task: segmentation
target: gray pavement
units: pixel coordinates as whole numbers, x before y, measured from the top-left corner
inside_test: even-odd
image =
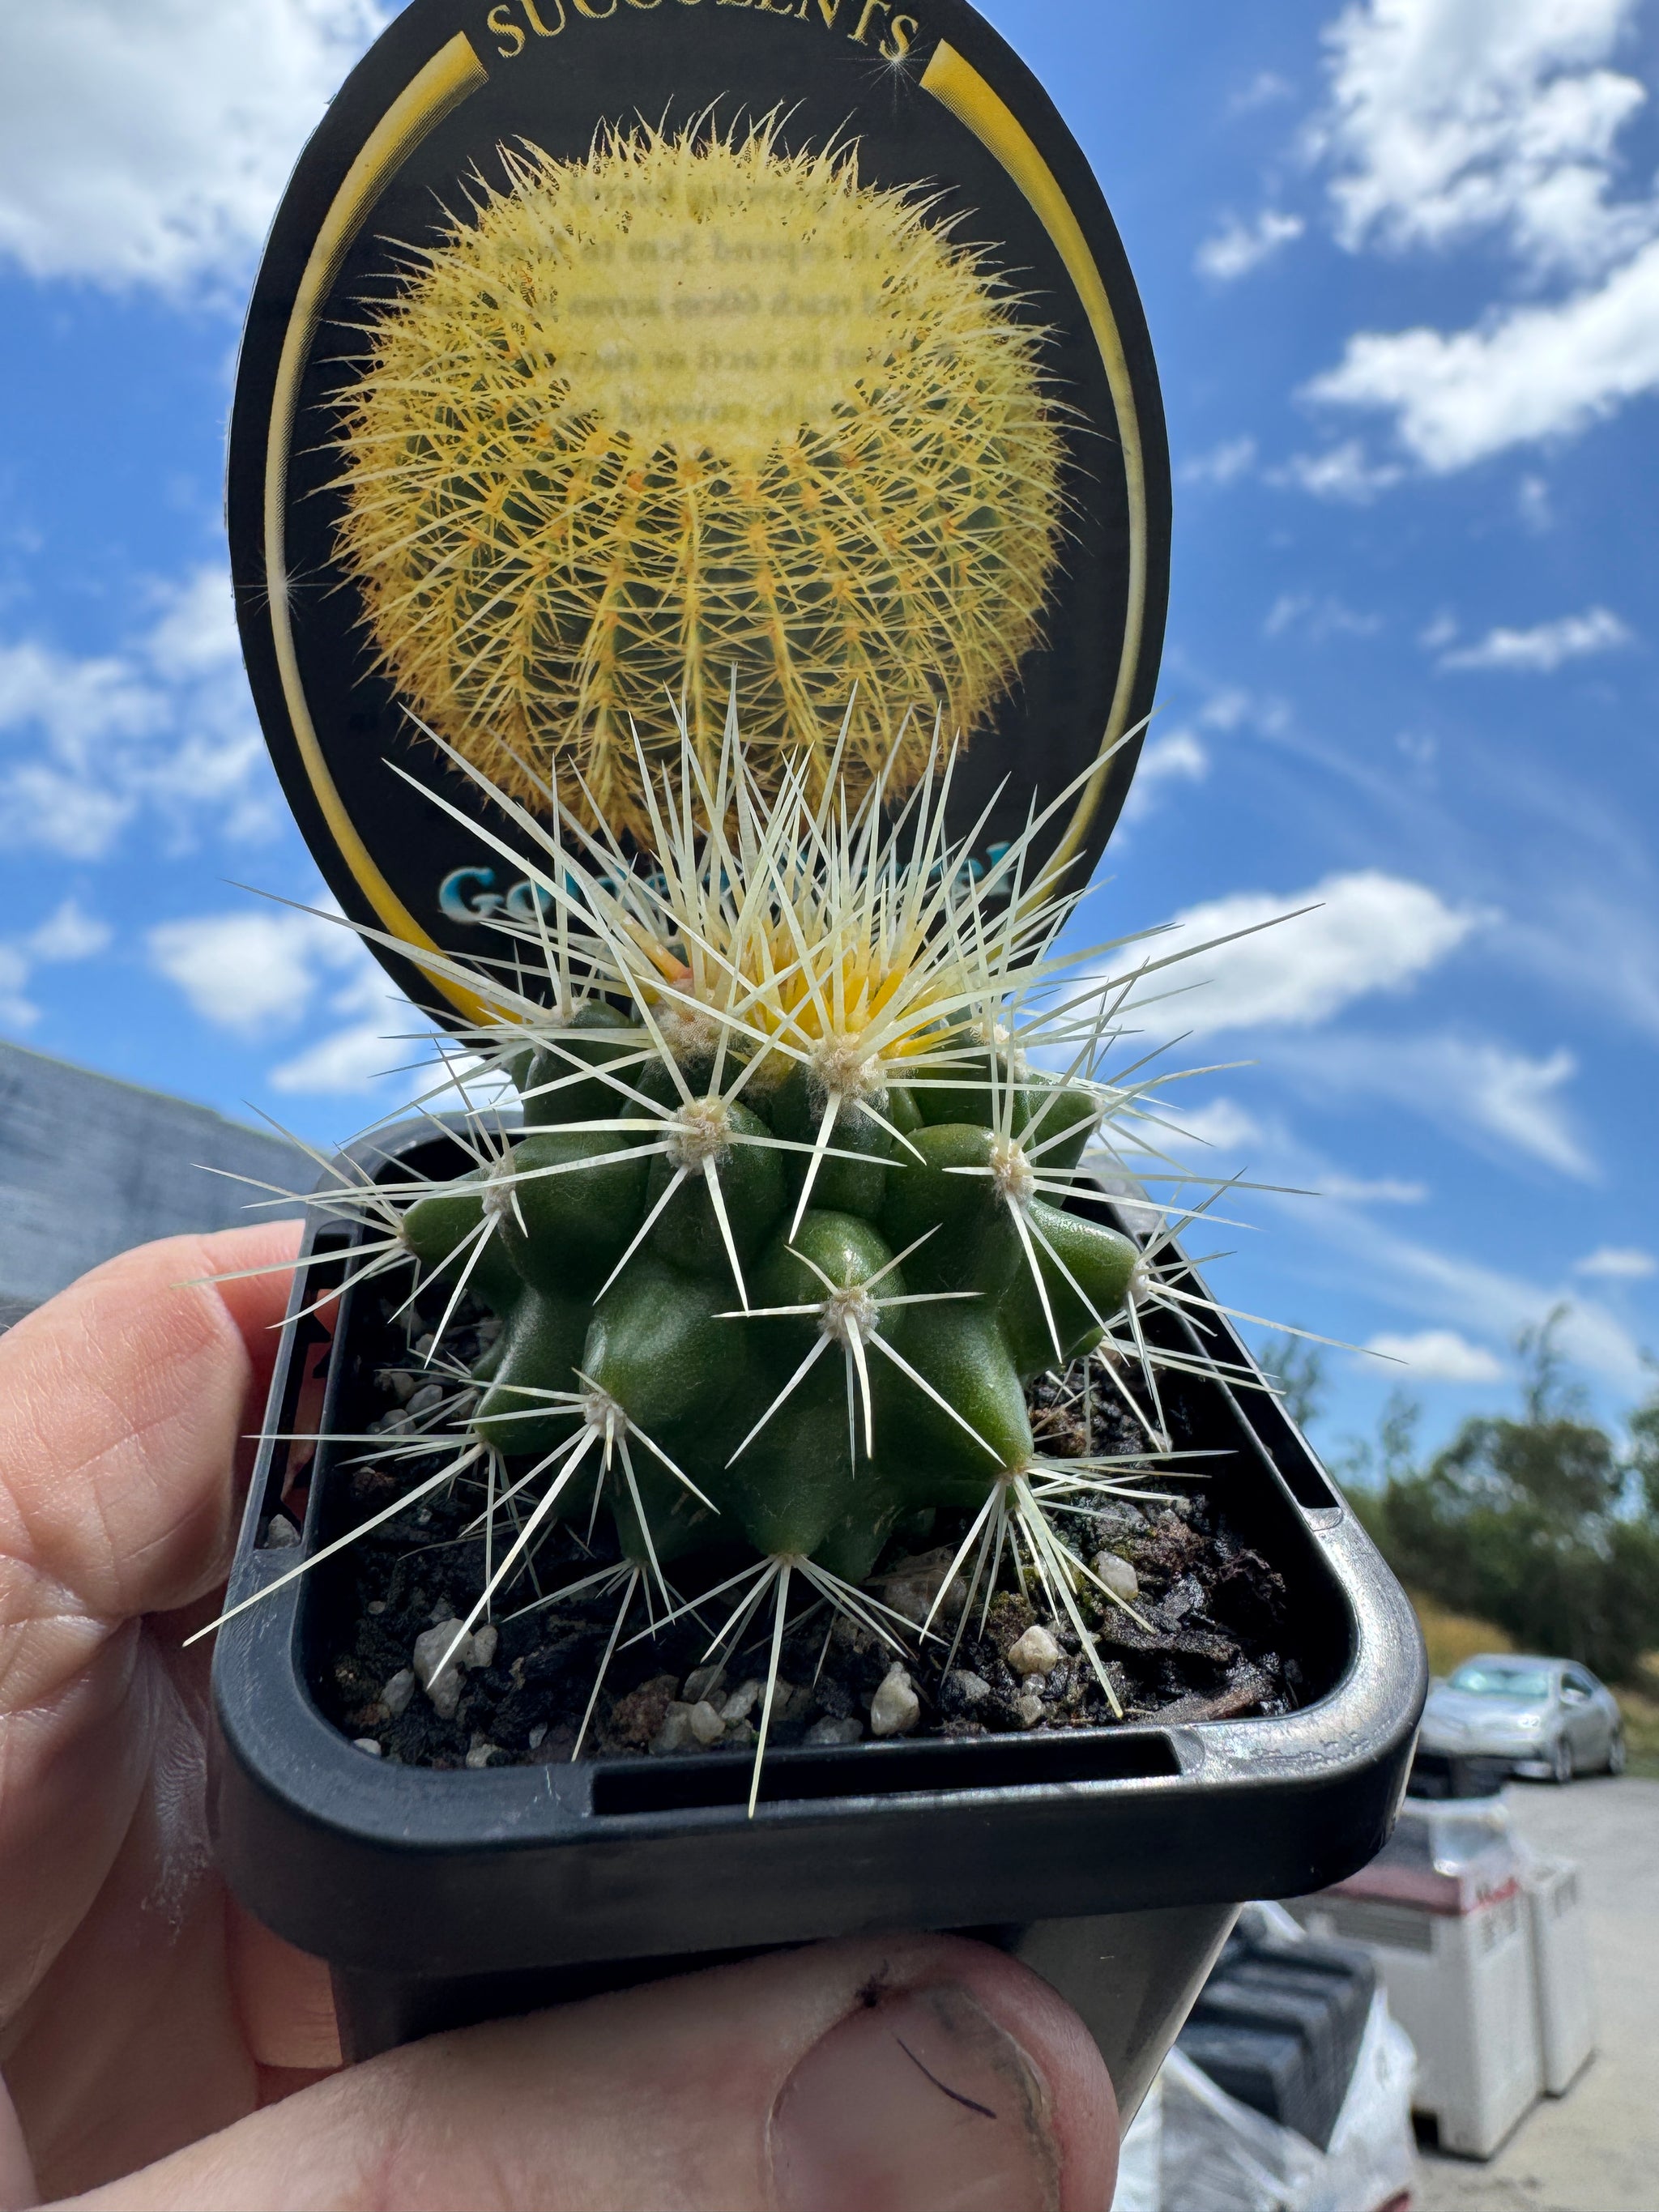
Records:
[[[1494,2158],[1483,2164],[1425,2156],[1417,2212],[1659,2212],[1659,1781],[1595,1778],[1563,1788],[1516,1783],[1508,1793],[1518,1829],[1541,1851],[1577,1860],[1583,1869],[1598,2006],[1598,2053],[1564,2100],[1544,2100]]]

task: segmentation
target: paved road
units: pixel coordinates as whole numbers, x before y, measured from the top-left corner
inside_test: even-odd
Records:
[[[1599,2013],[1598,2054],[1565,2099],[1542,2102],[1493,2160],[1484,2164],[1425,2157],[1418,2202],[1421,2212],[1659,2212],[1659,1781],[1586,1779],[1564,1789],[1517,1783],[1508,1792],[1518,1828],[1539,1850],[1577,1860],[1583,1869]]]

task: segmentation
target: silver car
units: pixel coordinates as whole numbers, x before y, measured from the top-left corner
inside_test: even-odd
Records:
[[[1583,1666],[1551,1658],[1516,1655],[1484,1655],[1469,1659],[1431,1690],[1419,1739],[1423,1748],[1440,1753],[1504,1759],[1515,1773],[1538,1776],[1564,1784],[1581,1772],[1623,1773],[1626,1753],[1619,1708],[1610,1692]]]

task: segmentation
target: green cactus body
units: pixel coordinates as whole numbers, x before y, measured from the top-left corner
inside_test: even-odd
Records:
[[[1074,903],[1031,860],[1053,806],[981,874],[947,833],[948,757],[890,820],[885,784],[854,800],[803,760],[777,785],[744,747],[738,672],[717,763],[705,763],[690,718],[681,726],[679,766],[633,763],[648,842],[571,811],[553,791],[545,824],[520,812],[543,912],[499,922],[509,953],[469,969],[479,1016],[459,1036],[488,1077],[510,1079],[524,1109],[520,1129],[471,1098],[458,1135],[471,1162],[453,1182],[364,1188],[354,1176],[319,1202],[370,1229],[353,1282],[417,1267],[414,1299],[444,1300],[439,1344],[471,1291],[497,1318],[464,1382],[394,1433],[418,1486],[475,1486],[482,1498],[483,1584],[455,1643],[529,1582],[543,1606],[536,1548],[567,1521],[554,1557],[593,1562],[568,1589],[617,1599],[611,1654],[643,1589],[653,1637],[708,1602],[731,1606],[709,1650],[736,1661],[769,1595],[769,1685],[775,1687],[792,1607],[819,1607],[919,1662],[944,1626],[886,1607],[878,1568],[888,1543],[957,1545],[933,1610],[1017,1585],[1085,1656],[1114,1711],[1121,1706],[1091,1624],[1123,1600],[1087,1564],[1091,1502],[1140,1492],[1152,1467],[1072,1449],[1070,1368],[1129,1310],[1184,1312],[1202,1297],[1164,1267],[1165,1227],[1140,1245],[1066,1206],[1086,1148],[1139,1115],[1149,1081],[1121,1088],[1102,1074],[1104,990],[1057,996],[1055,940]],[[1161,1347],[1138,1320],[1106,1372],[1159,1456],[1174,1449],[1152,1375]],[[1043,1396],[1039,1449],[1027,1393],[1045,1372],[1060,1378]],[[757,1730],[757,1778],[773,1702],[770,1686]]]
[[[1136,1249],[1126,1238],[1022,1190],[1018,1146],[989,1125],[983,1103],[1000,1085],[928,1080],[925,1059],[909,1065],[916,1083],[841,1103],[825,1133],[826,1098],[799,1065],[732,1097],[681,1097],[679,1077],[646,1031],[599,1007],[509,1064],[534,1121],[495,1164],[418,1199],[404,1216],[404,1241],[426,1265],[456,1274],[471,1255],[469,1282],[503,1322],[500,1338],[479,1363],[475,1433],[512,1461],[555,1460],[608,1410],[635,1440],[623,1459],[567,1486],[556,1510],[589,1512],[597,1478],[627,1558],[662,1562],[709,1540],[739,1538],[764,1556],[812,1559],[849,1580],[869,1571],[896,1518],[942,1507],[974,1509],[1033,1459],[1025,1383],[1096,1341],[1129,1293]],[[1096,1114],[1086,1091],[1029,1074],[1019,1086],[1023,1125],[1081,1142]],[[923,1120],[941,1097],[975,1109],[968,1121]]]

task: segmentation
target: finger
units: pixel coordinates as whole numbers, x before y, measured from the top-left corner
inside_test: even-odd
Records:
[[[223,1577],[232,1536],[233,1473],[239,1437],[259,1420],[290,1279],[287,1270],[216,1284],[197,1279],[290,1260],[298,1244],[297,1224],[275,1224],[143,1246],[94,1270],[0,1337],[0,1564],[9,1620],[62,1619],[67,1606],[104,1623],[185,1606]],[[9,1682],[9,1690],[36,1693],[43,1685]]]
[[[337,2075],[127,2179],[76,2200],[84,2212],[324,2212],[349,2206],[396,2205],[401,2212],[1108,2212],[1115,2177],[1117,2120],[1109,2079],[1081,2022],[1044,1984],[1001,1953],[952,1937],[862,1939],[783,1954],[507,2023],[434,2038]]]
[[[341,2064],[341,2048],[327,1965],[291,1946],[270,1931],[232,1899],[227,1899],[227,1965],[246,2045],[252,2059],[263,2069],[283,2071],[334,2069]]]

